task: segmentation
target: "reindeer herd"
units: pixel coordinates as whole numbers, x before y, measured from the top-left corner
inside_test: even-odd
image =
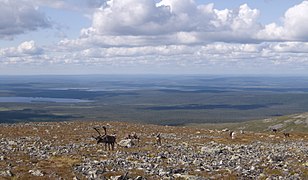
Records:
[[[114,150],[114,147],[116,143],[116,134],[112,135],[108,135],[106,126],[101,127],[104,129],[104,134],[102,135],[99,130],[98,128],[94,127],[93,128],[98,134],[98,136],[91,136],[96,140],[97,144],[103,143],[105,147],[105,150]],[[135,132],[133,132],[125,137],[125,139],[137,140],[139,144],[140,138]],[[162,144],[162,138],[160,133],[159,133],[155,135],[153,134],[151,135],[155,136],[156,144],[159,146],[163,145]],[[234,131],[230,131],[229,133],[229,137],[232,139],[235,139],[235,133]],[[283,134],[285,138],[289,138],[290,136],[290,134],[285,132]],[[276,129],[272,129],[271,128],[272,132],[276,133],[279,131]],[[239,133],[244,134],[243,130],[242,129]],[[222,130],[222,132],[228,131],[230,130]]]
[[[114,150],[114,147],[117,142],[116,141],[116,134],[112,135],[108,135],[106,126],[101,127],[104,129],[104,134],[101,134],[98,128],[94,127],[93,128],[98,134],[98,136],[92,136],[92,138],[94,138],[96,140],[97,144],[101,144],[100,143],[104,144],[105,148],[105,150]],[[140,141],[140,137],[134,132],[125,137],[125,139],[136,140],[137,140],[138,144]],[[156,140],[156,144],[160,146],[162,145],[162,142],[160,133],[156,135],[155,134]]]

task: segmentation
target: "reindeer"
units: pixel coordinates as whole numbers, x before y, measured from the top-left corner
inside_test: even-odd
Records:
[[[116,136],[114,135],[107,135],[107,131],[105,126],[103,126],[103,128],[105,133],[106,134],[102,135],[101,134],[97,128],[93,127],[93,129],[100,135],[96,137],[92,136],[95,140],[96,138],[97,144],[102,143],[106,144],[105,145],[105,150],[107,150],[107,146],[109,151],[110,149],[114,150],[114,145],[116,142]]]
[[[157,145],[161,146],[162,145],[161,138],[161,134],[160,133],[156,135],[156,141]]]
[[[283,133],[284,137],[286,138],[290,137],[290,134],[288,133]]]
[[[131,132],[133,133],[127,135],[125,138],[126,139],[137,140],[138,144],[140,141],[140,136],[138,136],[135,132]]]
[[[230,131],[229,135],[231,139],[235,139],[235,132],[234,131]]]

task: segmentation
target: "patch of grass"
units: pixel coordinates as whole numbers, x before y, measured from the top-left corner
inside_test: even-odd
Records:
[[[71,167],[76,164],[79,163],[80,163],[80,159],[64,156],[54,156],[49,159],[49,160],[54,167]]]
[[[281,170],[278,169],[266,168],[264,171],[266,175],[271,176],[281,176],[283,174]]]
[[[57,174],[58,176],[63,178],[66,179],[72,179],[75,175],[72,171],[73,166],[81,162],[81,160],[77,158],[74,158],[66,156],[54,156],[49,159],[44,161],[40,161],[37,166],[44,172],[48,173],[49,174],[52,172]]]

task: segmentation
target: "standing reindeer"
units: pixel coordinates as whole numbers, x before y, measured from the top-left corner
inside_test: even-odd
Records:
[[[137,141],[139,145],[140,140],[140,136],[138,136],[135,132],[131,132],[133,133],[127,135],[125,138],[126,139],[137,140]]]
[[[230,131],[229,135],[231,139],[235,139],[235,132],[234,131]]]
[[[279,132],[278,131],[278,129],[274,128],[271,130],[275,133]]]
[[[161,138],[161,134],[160,133],[156,135],[156,141],[157,145],[161,146],[162,144]]]
[[[96,138],[97,144],[102,143],[106,144],[105,145],[105,150],[107,150],[107,146],[109,151],[110,149],[114,150],[114,145],[116,142],[116,136],[114,135],[107,135],[107,131],[105,126],[103,126],[103,128],[105,133],[106,134],[102,135],[101,134],[97,128],[93,127],[93,129],[100,135],[96,137],[92,136],[95,140]]]
[[[283,133],[284,137],[286,138],[290,137],[290,134],[288,133]]]

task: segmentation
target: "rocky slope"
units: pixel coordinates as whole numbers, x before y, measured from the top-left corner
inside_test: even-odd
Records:
[[[247,131],[236,131],[233,138],[229,137],[230,132],[226,130],[207,129],[199,127],[173,127],[115,122],[81,122],[76,121],[72,122],[0,124],[0,179],[124,179],[246,179],[308,179],[308,133],[291,132],[290,137],[286,137],[280,132],[276,133],[268,131],[257,132]],[[98,127],[102,130],[101,126],[106,126],[109,134],[116,133],[118,145],[112,150],[104,150],[103,144],[97,144],[91,136],[98,136],[92,127]],[[134,141],[119,142],[132,132],[136,132],[140,138],[140,142]],[[155,137],[157,133],[161,133],[162,145],[157,145]]]
[[[280,116],[268,118],[267,119],[250,121],[238,123],[231,123],[209,124],[189,124],[189,126],[194,126],[201,127],[209,129],[224,129],[226,128],[234,130],[242,130],[260,132],[267,132],[273,129],[277,129],[281,132],[299,132],[308,133],[308,113],[302,113],[300,114],[295,114],[284,116]]]

